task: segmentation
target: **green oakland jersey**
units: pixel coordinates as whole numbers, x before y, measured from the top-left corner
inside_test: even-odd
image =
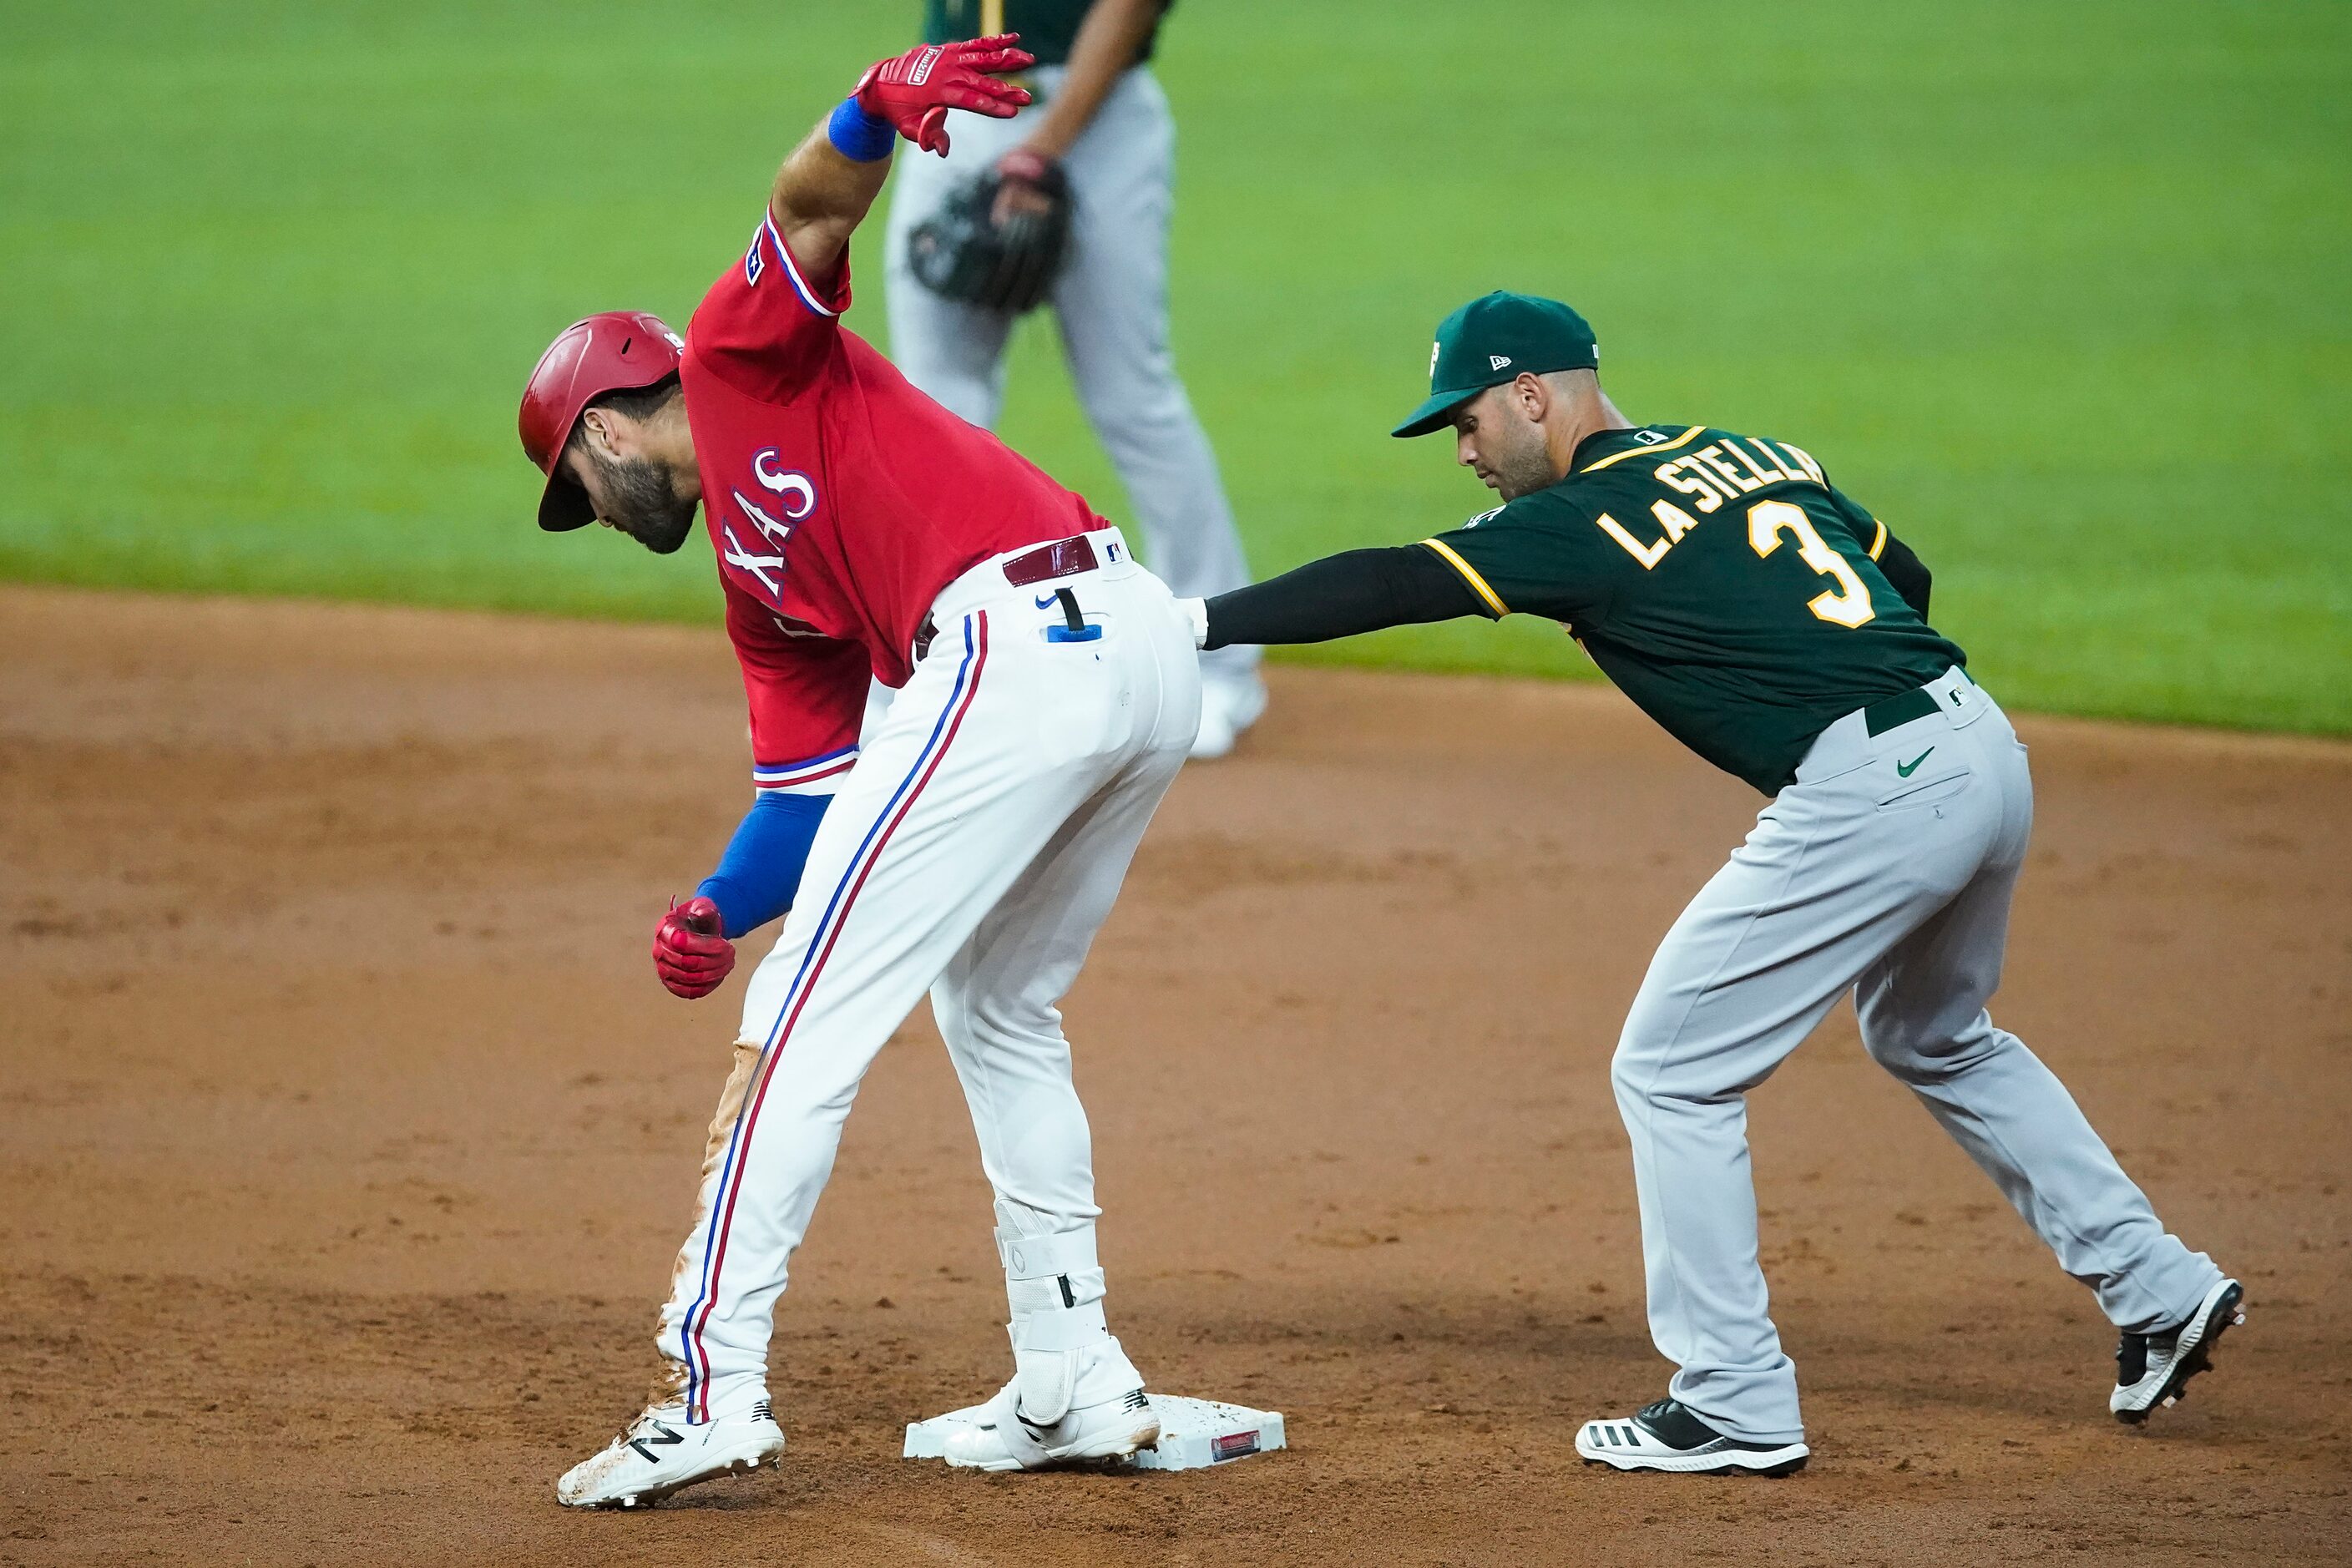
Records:
[[[1878,570],[1886,529],[1828,483],[1821,465],[1797,447],[1705,427],[1671,426],[1599,433],[1579,445],[1569,477],[1423,542],[1460,573],[1493,616],[1520,611],[1561,621],[1600,667],[1640,708],[1700,755],[1771,795],[1789,784],[1811,741],[1838,717],[1932,680],[1966,659],[1961,649],[1929,628]]]
[[[1009,31],[1021,34],[1021,47],[1034,55],[1042,65],[1066,64],[1073,41],[1094,0],[927,0],[924,41],[933,43],[990,36]],[[1156,19],[1135,58],[1138,64],[1150,60],[1159,23]]]

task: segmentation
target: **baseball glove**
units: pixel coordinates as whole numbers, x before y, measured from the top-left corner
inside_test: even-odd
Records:
[[[1014,210],[1000,222],[994,215],[1007,177],[996,170],[982,175],[952,195],[938,213],[916,226],[909,238],[909,261],[919,282],[947,299],[1013,315],[1024,314],[1044,301],[1065,262],[1071,235],[1073,199],[1066,174],[1058,164],[1045,163],[1019,183],[1032,187],[1045,201],[1021,204],[1043,210]]]

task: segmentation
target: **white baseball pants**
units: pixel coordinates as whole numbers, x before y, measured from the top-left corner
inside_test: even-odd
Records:
[[[1916,1094],[2122,1330],[2141,1332],[2180,1322],[2222,1275],[2166,1230],[2059,1080],[2016,1037],[1995,1027],[1984,1007],[2000,980],[2011,900],[2032,826],[2032,787],[2024,748],[1997,705],[1958,669],[1928,686],[1937,711],[1871,737],[1860,712],[1832,724],[1735,854],[1674,924],[1654,958],[1622,1031],[1612,1078],[1633,1152],[1653,1341],[1677,1366],[1671,1394],[1727,1436],[1773,1444],[1802,1440],[1795,1370],[1769,1316],[1746,1132],[1746,1092],[1763,1082],[1851,986],[1868,1053]]]
[[[1121,477],[1152,568],[1178,597],[1204,597],[1245,585],[1251,578],[1213,453],[1174,365],[1167,322],[1168,235],[1173,203],[1174,126],[1164,94],[1149,68],[1125,72],[1063,163],[1075,195],[1072,250],[1051,300],[1078,401]],[[908,262],[908,236],[961,184],[985,171],[1028,135],[1065,73],[1056,66],[1028,73],[1040,101],[1007,121],[961,113],[951,116],[949,158],[901,149],[886,232],[890,357],[916,386],[971,423],[992,429],[1000,414],[1004,381],[1003,356],[1014,318],[942,299],[915,279]],[[1212,675],[1240,675],[1255,667],[1260,650],[1238,647],[1200,656]]]
[[[833,1163],[842,1126],[866,1068],[927,989],[968,1101],[996,1204],[1015,1318],[1035,1317],[1027,1342],[1100,1335],[1102,1280],[1094,1255],[1090,1138],[1056,1005],[1075,979],[1157,805],[1185,757],[1199,720],[1199,675],[1190,631],[1163,584],[1134,563],[1116,529],[1090,534],[1103,568],[1016,588],[992,560],[958,579],[935,604],[936,639],[867,742],[823,822],[777,944],[751,979],[734,1065],[710,1131],[694,1226],[679,1255],[657,1337],[671,1386],[699,1422],[763,1399],[772,1310]],[[1066,617],[1053,591],[1068,588],[1098,639],[1048,640]]]

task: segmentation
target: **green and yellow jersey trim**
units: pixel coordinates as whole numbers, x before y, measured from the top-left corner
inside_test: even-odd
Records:
[[[1656,445],[1633,447],[1594,462],[1579,471],[1587,474],[1600,470],[1630,458],[1672,451],[1688,443],[1704,430],[1706,426],[1691,426],[1673,441]]]
[[[1491,609],[1497,618],[1509,614],[1508,608],[1479,573],[1454,549],[1436,538],[1428,538],[1420,542],[1438,554],[1454,567]]]
[[[1866,552],[1872,561],[1878,561],[1888,538],[1888,530],[1884,522],[1874,518],[1875,525],[1875,534]]]

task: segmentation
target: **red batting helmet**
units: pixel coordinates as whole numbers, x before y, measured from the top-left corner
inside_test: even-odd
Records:
[[[656,316],[643,311],[606,311],[568,326],[541,355],[527,384],[518,417],[524,450],[549,478],[539,509],[539,526],[547,531],[569,531],[596,521],[588,495],[559,468],[562,451],[583,410],[593,399],[610,392],[650,386],[679,372],[683,341]]]

